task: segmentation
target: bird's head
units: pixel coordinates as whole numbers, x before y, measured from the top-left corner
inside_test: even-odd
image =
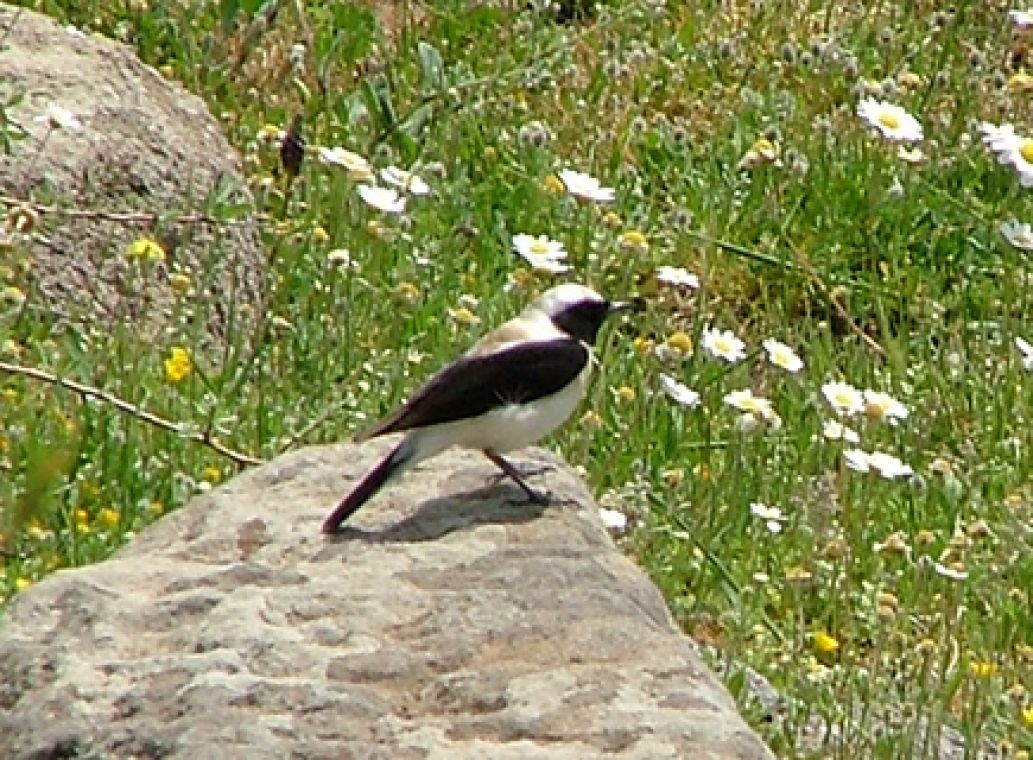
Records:
[[[535,310],[547,316],[558,329],[588,344],[594,343],[599,329],[607,317],[615,313],[629,308],[630,304],[623,302],[611,302],[590,288],[576,283],[565,283],[547,290],[530,304],[527,310]]]

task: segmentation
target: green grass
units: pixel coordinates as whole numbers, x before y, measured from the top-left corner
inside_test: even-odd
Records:
[[[399,2],[390,30],[366,7],[339,3],[284,4],[272,25],[249,13],[255,3],[220,2],[190,15],[171,4],[121,3],[117,9],[41,0],[34,5],[61,20],[124,38],[148,61],[207,100],[241,153],[265,223],[268,310],[255,329],[215,347],[198,328],[209,305],[187,292],[161,345],[140,345],[133,330],[78,328],[33,309],[31,282],[17,245],[0,253],[0,285],[22,289],[0,305],[0,358],[85,382],[259,458],[310,443],[341,440],[383,412],[480,332],[506,319],[555,278],[527,271],[509,248],[512,234],[541,232],[566,243],[575,276],[613,297],[642,296],[647,308],[605,333],[588,413],[549,441],[580,466],[603,504],[626,511],[634,521],[623,547],[653,576],[685,630],[703,643],[756,727],[781,757],[934,757],[920,726],[957,728],[972,748],[989,741],[1026,758],[1033,749],[1033,535],[1032,375],[1024,370],[1013,338],[1033,339],[1030,256],[1001,237],[999,222],[1033,217],[1029,192],[982,147],[976,126],[982,119],[1027,130],[1030,93],[1018,78],[1028,40],[1013,32],[1001,3],[958,3],[950,15],[933,3],[607,3],[576,24],[561,25],[516,3],[516,11],[446,0],[424,6]],[[100,560],[147,523],[238,468],[215,451],[58,386],[0,374],[0,517],[3,534],[0,600],[58,567]],[[309,145],[343,146],[367,156],[375,167],[415,165],[434,190],[399,218],[376,213],[358,198],[353,180],[309,156],[288,191],[275,146],[257,139],[263,124],[284,126],[301,113]],[[915,476],[890,481],[848,469],[841,444],[822,439],[822,425],[835,417],[820,388],[833,379],[888,392],[911,412],[899,425],[854,417],[862,448],[892,452],[914,468]],[[909,165],[855,114],[866,90],[907,108],[924,126],[923,161]],[[547,177],[565,167],[589,172],[618,191],[611,208],[580,204],[547,188]],[[772,401],[782,427],[743,432],[723,396],[746,387]],[[746,360],[725,365],[701,349],[701,332],[706,324],[734,330],[749,346]],[[766,675],[784,697],[784,708],[768,720],[742,689],[745,665]],[[768,364],[759,344],[770,336],[795,347],[807,365],[794,375]],[[660,391],[660,374],[669,374],[703,394],[699,409],[680,408]],[[702,278],[698,291],[678,291],[655,281],[659,265],[685,266]],[[781,164],[740,168],[743,157],[761,136],[777,144]],[[163,362],[177,345],[192,353],[192,372],[170,383]],[[824,747],[802,741],[808,715],[837,730]],[[750,513],[754,501],[782,509],[777,535]],[[547,124],[551,141],[531,145],[530,123]],[[327,254],[347,248],[356,267],[334,266]],[[479,324],[447,316],[469,300]],[[307,39],[303,67],[291,67],[290,48]],[[649,249],[635,248],[622,235],[643,232]],[[158,271],[144,260],[137,267],[142,283]]]

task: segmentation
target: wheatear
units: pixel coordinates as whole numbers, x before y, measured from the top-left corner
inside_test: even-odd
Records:
[[[358,437],[357,441],[403,431],[407,433],[398,445],[374,466],[323,522],[323,533],[331,533],[392,477],[454,445],[481,451],[522,489],[533,502],[546,503],[548,498],[532,489],[502,454],[531,444],[560,426],[571,414],[586,393],[592,361],[591,347],[605,318],[628,305],[608,301],[591,289],[573,282],[551,288],[527,306],[521,314],[480,338],[466,353],[431,377],[405,404]]]

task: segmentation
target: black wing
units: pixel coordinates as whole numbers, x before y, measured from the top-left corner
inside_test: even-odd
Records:
[[[563,338],[554,340],[518,344],[487,355],[462,357],[433,376],[400,408],[362,435],[361,439],[421,427],[475,417],[506,403],[525,403],[556,393],[575,379],[589,361],[589,350],[578,340]]]

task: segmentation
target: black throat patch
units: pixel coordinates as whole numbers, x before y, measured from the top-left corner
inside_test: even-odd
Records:
[[[594,344],[598,331],[610,312],[610,304],[606,301],[580,301],[565,308],[557,314],[551,317],[552,322],[560,329],[573,337],[590,345]]]

